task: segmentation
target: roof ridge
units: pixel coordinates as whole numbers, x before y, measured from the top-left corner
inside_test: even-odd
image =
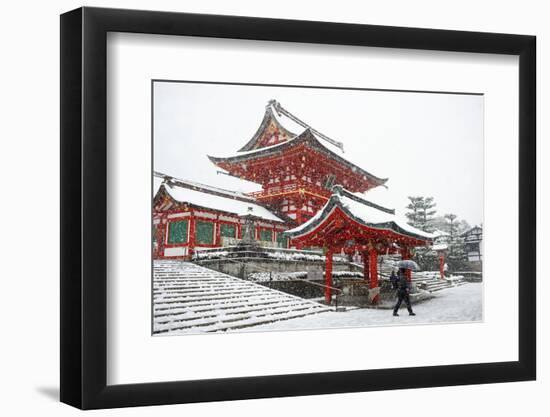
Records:
[[[386,208],[386,207],[380,205],[368,200],[362,197],[360,197],[346,189],[340,186],[342,191],[342,194],[346,197],[351,199],[355,201],[368,206],[379,210],[389,214],[395,215],[395,209]]]
[[[278,218],[284,221],[292,221],[286,214],[281,212],[278,210],[274,210],[253,197],[241,192],[228,190],[189,180],[186,180],[174,177],[155,171],[153,172],[155,177],[164,179],[164,182],[160,185],[162,186],[166,185],[171,188],[175,185],[184,188],[203,193],[213,195],[224,198],[228,198],[246,203],[251,203],[266,210]]]
[[[271,120],[280,128],[291,138],[298,136],[298,135],[288,130],[276,116],[273,111],[271,107],[271,99],[265,109],[264,115],[260,124],[260,125],[252,137],[244,146],[240,148],[237,152],[243,152],[262,148],[254,148],[258,141],[269,124]]]
[[[246,195],[246,194],[236,191],[229,190],[222,188],[190,180],[178,178],[155,171],[154,176],[164,179],[164,183],[168,184],[168,186],[174,185],[202,192],[209,194],[227,197],[247,202],[251,202],[257,204],[257,201],[252,197]]]

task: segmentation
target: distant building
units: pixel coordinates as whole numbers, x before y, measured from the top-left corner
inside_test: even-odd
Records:
[[[437,229],[432,232],[433,236],[434,234],[434,240],[433,238],[434,245],[437,244],[446,244],[450,243],[450,234],[444,231]]]
[[[475,263],[482,263],[482,243],[483,231],[481,226],[476,226],[472,228],[461,234],[461,236],[464,240],[465,250],[468,262]]]

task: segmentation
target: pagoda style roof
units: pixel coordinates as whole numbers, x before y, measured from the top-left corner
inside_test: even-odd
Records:
[[[465,237],[472,234],[482,234],[482,227],[478,225],[476,225],[467,230],[461,234],[460,235],[461,237]]]
[[[238,152],[244,152],[268,146],[271,144],[283,142],[296,136],[296,134],[289,131],[282,125],[275,115],[270,105],[267,105],[264,116],[258,129],[254,135]]]
[[[431,243],[436,235],[415,228],[396,216],[394,210],[383,207],[360,197],[339,186],[334,187],[335,192],[320,211],[306,222],[297,227],[285,232],[293,239],[307,239],[316,234],[321,235],[326,232],[331,223],[335,223],[337,216],[340,224],[347,224],[350,229],[350,222],[359,234],[363,228],[367,233],[383,232],[388,238],[395,238],[398,242],[401,238],[410,244],[423,245]]]
[[[380,178],[368,172],[349,161],[323,143],[308,128],[300,134],[286,141],[273,145],[247,151],[242,151],[235,155],[224,157],[207,156],[211,161],[222,168],[228,170],[233,165],[245,166],[244,163],[274,156],[279,156],[301,145],[304,145],[322,153],[332,160],[350,169],[355,175],[362,176],[369,182],[375,186],[383,185],[387,182],[387,178]]]
[[[260,205],[252,198],[238,192],[231,191],[194,182],[175,178],[168,176],[164,176],[162,181],[159,185],[159,181],[163,174],[155,173],[155,183],[157,190],[154,197],[155,202],[159,200],[164,196],[168,197],[172,202],[180,204],[187,204],[194,207],[214,210],[242,216],[249,214],[268,221],[284,223],[284,220],[279,217],[266,208]]]

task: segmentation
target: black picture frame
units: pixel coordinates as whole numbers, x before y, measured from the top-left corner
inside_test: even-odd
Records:
[[[163,12],[94,8],[84,7],[61,15],[61,306],[61,401],[82,409],[89,409],[305,395],[534,380],[536,376],[536,118],[536,38],[531,36],[288,20]],[[107,317],[106,306],[107,172],[106,49],[108,32],[121,32],[312,43],[515,55],[519,57],[519,327],[519,361],[507,362],[264,376],[107,386]]]

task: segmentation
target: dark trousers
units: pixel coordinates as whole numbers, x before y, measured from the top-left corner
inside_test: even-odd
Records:
[[[413,311],[411,306],[410,299],[408,292],[404,291],[399,291],[397,292],[398,298],[398,300],[394,308],[394,313],[397,313],[403,301],[405,301],[406,306],[409,313],[412,313]]]

